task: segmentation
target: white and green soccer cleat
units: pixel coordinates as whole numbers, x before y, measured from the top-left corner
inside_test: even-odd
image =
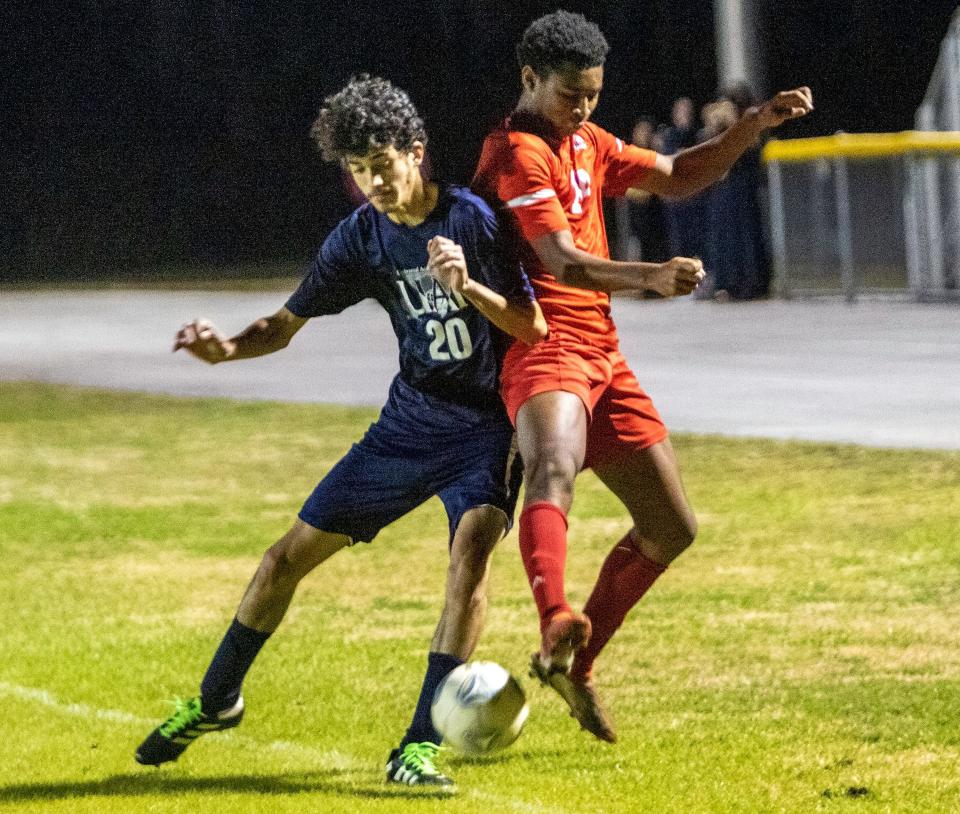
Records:
[[[386,765],[386,781],[392,783],[398,783],[413,786],[427,786],[443,790],[453,791],[455,787],[454,781],[438,771],[433,762],[441,748],[432,742],[408,743],[402,750],[393,749]]]

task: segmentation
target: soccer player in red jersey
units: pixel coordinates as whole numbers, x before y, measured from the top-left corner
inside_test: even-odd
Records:
[[[560,693],[581,725],[603,741],[616,741],[613,724],[599,701],[592,679],[593,662],[629,612],[673,560],[691,544],[697,531],[665,425],[621,355],[610,311],[610,292],[627,289],[652,290],[666,297],[689,294],[704,276],[701,262],[680,257],[661,264],[610,261],[601,205],[602,196],[620,196],[633,187],[672,199],[692,195],[722,177],[765,130],[813,110],[809,88],[781,92],[761,106],[749,109],[728,131],[707,142],[668,157],[624,143],[588,120],[601,95],[608,44],[599,28],[579,14],[558,11],[533,21],[517,47],[523,92],[513,114],[487,137],[473,184],[475,190],[509,215],[519,252],[549,326],[549,339],[532,346],[515,343],[507,354],[501,378],[502,394],[515,427],[526,470],[526,496],[519,529],[521,553],[540,617],[541,647],[532,657],[532,672]],[[577,473],[588,466],[622,502],[632,518],[632,529],[610,550],[582,613],[571,609],[564,592],[567,522]]]

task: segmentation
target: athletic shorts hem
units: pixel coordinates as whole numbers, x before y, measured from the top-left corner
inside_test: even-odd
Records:
[[[349,541],[347,545],[352,546],[358,543],[371,543],[379,531],[359,531],[355,529],[348,529],[334,522],[326,521],[318,516],[308,516],[302,509],[298,514],[298,518],[303,522],[322,533],[346,536]]]

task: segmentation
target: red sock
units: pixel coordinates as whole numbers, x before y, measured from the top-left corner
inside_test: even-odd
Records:
[[[583,610],[592,622],[592,635],[586,647],[577,652],[570,675],[581,678],[589,677],[595,659],[631,610],[667,567],[651,560],[638,550],[628,534],[609,553],[602,567],[594,588]]]
[[[567,545],[567,520],[565,512],[555,504],[545,501],[528,504],[520,514],[519,531],[519,546],[524,565],[537,607],[542,631],[551,617],[558,612],[571,610],[564,595],[564,575]]]

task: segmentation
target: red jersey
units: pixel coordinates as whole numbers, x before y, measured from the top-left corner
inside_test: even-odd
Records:
[[[515,113],[486,138],[472,187],[496,209],[509,213],[508,222],[517,237],[517,249],[553,335],[569,335],[577,341],[608,347],[616,346],[616,330],[610,318],[610,299],[607,293],[576,288],[561,284],[543,266],[528,242],[544,235],[569,229],[578,248],[601,258],[610,258],[602,209],[602,198],[623,195],[628,188],[639,183],[655,164],[657,153],[626,144],[595,124],[588,123],[553,147],[522,120],[528,117]]]

